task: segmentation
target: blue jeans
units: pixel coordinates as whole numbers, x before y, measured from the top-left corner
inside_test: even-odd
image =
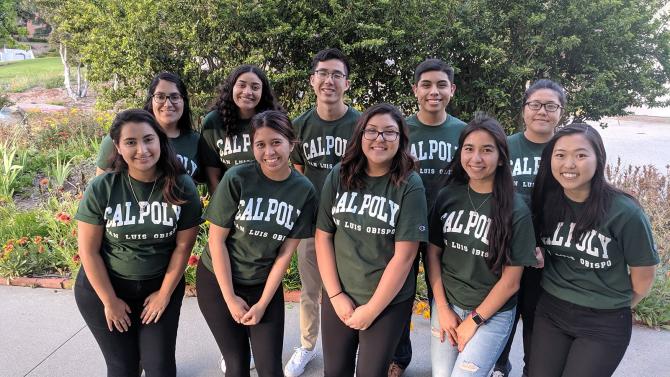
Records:
[[[466,345],[463,351],[459,353],[457,346],[452,346],[447,339],[441,344],[439,336],[439,320],[437,308],[434,301],[431,313],[431,345],[432,377],[487,377],[505,346],[513,325],[516,308],[495,314],[477,329],[474,335]],[[450,304],[451,309],[462,319],[466,318],[470,311]]]

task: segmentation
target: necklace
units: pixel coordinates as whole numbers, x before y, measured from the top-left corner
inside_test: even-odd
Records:
[[[149,203],[148,203],[152,195],[156,185],[156,183],[158,179],[154,180],[153,186],[151,191],[146,201],[141,202],[139,201],[137,196],[134,191],[130,178],[128,173],[128,183],[131,189],[132,194],[139,206],[141,212],[144,212]]]
[[[477,212],[478,212],[481,207],[486,203],[491,196],[491,193],[488,194],[486,198],[482,201],[478,207],[475,207],[475,206],[471,197],[469,183],[467,186],[467,189],[469,200],[474,211]]]

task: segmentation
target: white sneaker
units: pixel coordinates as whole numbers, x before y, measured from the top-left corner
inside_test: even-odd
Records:
[[[225,374],[226,370],[226,365],[224,359],[222,355],[220,362],[220,367],[223,373]],[[252,353],[250,356],[250,365],[249,369],[251,370],[255,369],[255,363],[254,358]]]
[[[316,350],[308,350],[302,347],[300,347],[295,349],[295,351],[290,359],[286,365],[284,369],[284,373],[286,377],[297,377],[303,374],[307,364],[316,357]]]

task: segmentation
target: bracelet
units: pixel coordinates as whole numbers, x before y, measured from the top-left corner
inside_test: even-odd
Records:
[[[332,299],[337,296],[343,293],[343,291],[339,291],[339,292],[329,297],[329,299]]]

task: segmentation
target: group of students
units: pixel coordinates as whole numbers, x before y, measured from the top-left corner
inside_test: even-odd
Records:
[[[196,269],[198,304],[223,356],[222,367],[227,376],[248,376],[252,359],[260,376],[299,376],[314,357],[319,328],[322,332],[324,376],[400,376],[413,355],[408,333],[420,258],[424,262],[431,306],[431,359],[433,376],[506,376],[510,370],[508,354],[517,320],[523,317],[524,376],[611,376],[624,354],[631,335],[631,308],[649,292],[658,260],[648,220],[635,199],[608,184],[604,175],[606,157],[602,140],[594,128],[582,123],[557,128],[565,106],[565,93],[559,85],[545,78],[534,83],[524,93],[522,112],[525,130],[508,137],[494,118],[479,113],[468,125],[445,111],[456,89],[453,69],[438,59],[427,59],[416,68],[412,87],[420,111],[406,118],[391,104],[377,104],[361,113],[344,103],[350,75],[347,57],[336,49],[324,49],[313,57],[310,80],[317,104],[291,122],[276,99],[264,72],[251,64],[238,67],[227,77],[199,135],[193,130],[187,89],[178,76],[162,72],[151,82],[144,109],[119,112],[99,150],[98,175],[87,187],[77,213],[79,254],[83,263],[75,285],[75,302],[104,354],[108,376],[174,376],[176,335],[184,288],[183,271],[202,221],[210,221],[208,243]],[[301,344],[282,369],[284,306],[281,281],[296,248],[302,286],[300,308]],[[195,182],[205,182],[212,198],[203,215]]]

